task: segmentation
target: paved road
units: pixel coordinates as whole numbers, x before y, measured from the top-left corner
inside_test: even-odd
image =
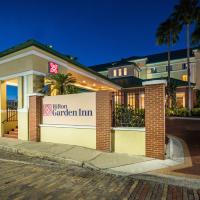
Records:
[[[25,199],[25,200],[38,199],[44,200],[49,199],[67,199],[71,200],[76,199],[117,199],[137,199],[141,200],[146,199],[153,199],[151,200],[160,199],[200,199],[200,190],[195,190],[169,185],[148,181],[136,180],[130,177],[125,177],[105,174],[101,172],[87,169],[75,166],[63,166],[56,163],[41,160],[11,153],[0,151],[0,200]]]

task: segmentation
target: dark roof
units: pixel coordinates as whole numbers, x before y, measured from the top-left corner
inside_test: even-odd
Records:
[[[124,77],[111,79],[112,81],[113,82],[117,84],[123,88],[125,89],[128,88],[138,87],[142,87],[142,82],[146,81],[159,80],[163,80],[163,79],[167,80],[167,77],[156,78],[152,79],[148,79],[144,80],[136,77],[130,76],[128,77]],[[178,79],[170,78],[170,82],[174,85],[176,85],[176,87],[179,87],[188,86],[188,82],[187,81],[183,81]],[[196,84],[192,83],[192,87],[193,86]]]
[[[170,82],[174,85],[176,85],[176,87],[179,87],[188,86],[188,82],[187,81],[183,81],[178,79],[172,78],[170,78]],[[145,81],[159,80],[163,80],[163,79],[167,80],[169,78],[165,77],[160,77],[162,78],[157,78],[142,80]],[[196,84],[192,83],[191,82],[192,86],[196,86],[194,85]]]
[[[99,77],[112,83],[114,83],[111,80],[100,74],[88,67],[81,64],[77,61],[76,57],[68,56],[70,55],[65,55],[55,50],[49,46],[47,45],[45,45],[33,39],[30,39],[25,42],[18,45],[12,47],[8,49],[1,52],[0,53],[0,58],[10,54],[24,49],[33,46],[38,47],[38,48],[54,55],[75,65],[82,69],[91,73]]]
[[[142,84],[143,80],[139,78],[131,76],[127,77],[124,77],[111,79],[111,80],[120,86],[124,88],[137,87],[142,87]]]
[[[164,52],[162,53],[155,54],[144,56],[134,56],[126,58],[123,59],[124,63],[125,61],[128,62],[133,61],[139,59],[143,59],[147,58],[147,63],[155,63],[160,62],[167,61],[168,57],[168,52]],[[111,62],[103,64],[96,65],[90,66],[90,68],[98,72],[108,70],[106,69],[112,68],[114,63],[122,64],[122,62],[123,61],[113,61],[115,62]],[[187,56],[187,49],[183,49],[179,50],[171,51],[171,60],[186,58]],[[192,57],[193,53],[193,50],[197,48],[194,48],[190,50],[190,54]],[[120,65],[122,66],[124,65]]]
[[[147,63],[152,63],[163,62],[168,60],[168,52],[163,52],[165,53],[161,53],[144,56],[147,58]],[[180,50],[172,51],[170,55],[171,60],[186,58],[187,56],[187,49],[182,49]],[[194,55],[193,54],[193,49],[191,49],[190,52],[190,56]],[[128,58],[127,60],[129,60]]]
[[[109,68],[123,66],[133,65],[138,66],[133,62],[131,62],[126,59],[121,59],[120,61],[105,63],[106,64],[101,64],[89,67],[89,68],[94,70],[98,72],[108,70]]]

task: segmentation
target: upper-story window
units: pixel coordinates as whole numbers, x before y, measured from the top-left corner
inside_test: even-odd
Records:
[[[117,77],[117,70],[115,68],[113,71],[113,76],[116,77]]]
[[[157,68],[156,67],[152,67],[151,69],[151,73],[157,73]]]
[[[172,65],[170,65],[170,71],[174,70],[173,69]],[[166,66],[166,71],[168,71],[168,66]]]
[[[126,76],[127,76],[127,68],[124,68],[123,71],[123,75]]]
[[[122,69],[120,69],[122,68],[118,69],[118,76],[122,76]]]
[[[184,63],[182,65],[182,70],[183,70],[187,69],[187,65],[188,64]]]

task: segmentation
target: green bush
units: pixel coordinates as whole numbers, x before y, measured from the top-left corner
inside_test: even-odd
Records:
[[[200,118],[200,108],[193,108],[191,112],[192,116],[199,116]]]
[[[128,106],[121,105],[117,105],[115,108],[114,115],[114,125],[117,127],[144,127],[145,125],[145,116],[144,109],[133,109],[132,107]]]
[[[179,117],[189,117],[190,115],[189,110],[186,108],[177,108],[175,109],[166,109],[166,116],[171,117],[176,117],[174,116]],[[200,108],[193,108],[191,112],[191,116],[198,117],[200,117]]]

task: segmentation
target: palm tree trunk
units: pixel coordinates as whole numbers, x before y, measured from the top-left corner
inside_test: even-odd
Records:
[[[167,85],[168,89],[168,108],[170,108],[170,101],[171,97],[170,90],[170,77],[171,79],[170,75],[171,77],[170,71],[171,73],[170,64],[170,37],[169,35],[168,48],[168,69],[167,67],[168,71],[168,87]]]
[[[187,29],[187,65],[188,69],[187,67],[188,79],[188,108],[190,112],[192,108],[192,101],[191,86],[191,78],[190,63],[190,24],[188,24],[186,25]]]

